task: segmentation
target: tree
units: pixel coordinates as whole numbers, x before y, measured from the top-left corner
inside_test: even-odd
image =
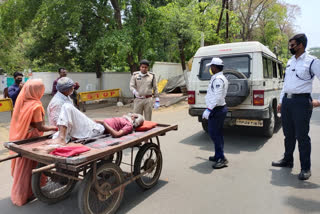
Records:
[[[269,7],[274,3],[274,0],[239,0],[234,3],[235,10],[237,10],[239,14],[239,21],[241,25],[241,30],[240,34],[243,41],[248,41],[252,40],[252,34],[263,11],[267,9]]]
[[[316,58],[320,58],[320,47],[315,47],[308,49],[308,52],[312,55],[318,57]]]
[[[177,0],[170,3],[164,7],[160,8],[161,14],[163,14],[164,22],[167,23],[166,30],[169,37],[174,38],[179,51],[180,58],[180,62],[183,70],[186,70],[186,59],[192,56],[186,53],[189,48],[194,49],[194,44],[199,44],[200,38],[200,33],[194,23],[193,14],[192,2],[193,1],[181,1]],[[196,50],[192,50],[193,53]]]

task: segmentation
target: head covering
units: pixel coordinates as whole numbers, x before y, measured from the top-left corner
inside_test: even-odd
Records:
[[[140,66],[142,64],[144,64],[148,66],[150,65],[150,62],[147,60],[146,59],[142,59],[140,62]]]
[[[217,65],[223,66],[224,65],[223,61],[219,58],[212,58],[211,62],[207,64],[206,65],[206,66]]]
[[[74,84],[73,80],[68,77],[63,77],[59,79],[57,83],[56,89],[60,92],[65,92],[72,88],[74,85]]]
[[[26,82],[20,92],[17,98],[12,117],[10,126],[9,139],[11,141],[22,140],[26,138],[28,133],[29,127],[33,117],[34,112],[40,109],[40,110],[44,116],[44,110],[42,104],[40,100],[44,93],[45,89],[44,85],[41,79],[31,79]]]

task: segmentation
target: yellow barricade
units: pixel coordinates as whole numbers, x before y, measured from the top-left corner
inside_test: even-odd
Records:
[[[82,92],[78,93],[77,98],[78,105],[81,102],[83,106],[83,110],[85,113],[85,102],[88,101],[99,100],[116,97],[120,97],[121,95],[121,89],[111,89],[107,90],[100,90],[96,91]]]
[[[13,104],[11,99],[9,98],[3,98],[5,99],[0,99],[0,112],[13,111]]]

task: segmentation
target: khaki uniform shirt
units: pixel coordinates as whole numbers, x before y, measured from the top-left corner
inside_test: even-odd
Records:
[[[134,72],[131,78],[130,83],[130,89],[133,93],[134,89],[138,92],[139,96],[148,96],[152,95],[152,92],[154,92],[154,96],[157,97],[159,97],[157,86],[156,77],[154,73],[149,72],[148,71],[146,75],[141,75],[143,74],[140,71]]]

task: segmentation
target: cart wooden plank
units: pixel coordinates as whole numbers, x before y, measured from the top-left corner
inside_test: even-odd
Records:
[[[86,146],[90,147],[90,150],[77,156],[68,158],[64,157],[57,156],[49,154],[49,151],[53,150],[54,146],[49,143],[50,139],[46,136],[20,141],[10,142],[4,143],[5,147],[13,151],[18,153],[22,156],[36,161],[48,164],[55,163],[59,166],[66,165],[62,168],[72,168],[74,170],[91,162],[97,160],[101,159],[106,156],[125,149],[134,146],[151,138],[162,135],[166,134],[166,132],[173,130],[177,130],[178,126],[174,125],[159,124],[154,128],[144,132],[134,132],[130,134],[124,136],[120,138],[113,138],[110,136],[98,139],[92,142],[85,144]],[[66,146],[77,146],[80,144],[71,142]]]

